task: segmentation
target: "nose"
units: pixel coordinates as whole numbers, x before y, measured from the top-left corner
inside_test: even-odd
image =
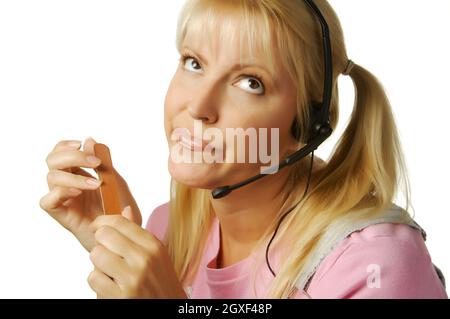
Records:
[[[196,98],[192,99],[190,104],[187,109],[191,117],[197,120],[200,120],[206,124],[211,124],[216,122],[218,118],[218,111],[216,103],[219,99],[218,94],[215,94],[214,84],[213,86],[203,87],[202,89],[202,93],[197,93]]]
[[[210,124],[214,122],[213,115],[212,117],[211,112],[208,112],[206,115],[203,111],[202,113],[198,112],[198,110],[194,110],[192,107],[188,107],[188,111],[191,117],[197,120],[200,120],[205,123]]]

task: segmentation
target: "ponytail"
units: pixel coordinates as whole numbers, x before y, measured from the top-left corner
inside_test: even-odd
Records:
[[[402,181],[406,201],[405,210],[410,206],[410,192],[407,173],[401,146],[390,103],[382,86],[376,77],[363,67],[354,63],[348,74],[354,83],[355,91],[355,102],[350,121],[335,147],[327,164],[319,173],[309,195],[304,200],[283,223],[284,225],[277,243],[293,243],[285,252],[285,260],[269,291],[269,296],[275,298],[288,298],[295,289],[295,282],[309,255],[329,225],[337,218],[353,211],[363,211],[356,218],[363,218],[380,213],[391,206]]]

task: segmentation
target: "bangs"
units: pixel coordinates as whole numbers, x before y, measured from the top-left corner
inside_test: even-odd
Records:
[[[226,0],[192,0],[187,2],[180,16],[177,29],[177,40],[176,45],[179,52],[181,52],[183,42],[187,34],[195,35],[192,39],[197,42],[193,44],[200,48],[206,43],[214,45],[218,40],[222,44],[230,47],[239,42],[240,51],[239,53],[240,57],[239,64],[243,64],[243,57],[247,57],[250,60],[244,62],[255,63],[255,52],[260,55],[263,63],[271,74],[273,78],[276,78],[276,60],[284,60],[280,54],[283,50],[279,36],[278,20],[273,16],[267,16],[267,8],[262,8],[264,1]]]

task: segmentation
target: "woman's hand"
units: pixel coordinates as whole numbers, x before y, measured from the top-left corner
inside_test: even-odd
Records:
[[[170,258],[164,245],[150,233],[132,221],[132,213],[130,207],[126,207],[120,215],[106,215],[97,217],[89,227],[95,235],[96,244],[90,254],[90,258],[95,268],[88,278],[89,285],[97,294],[98,298],[187,298],[182,286],[177,276]]]
[[[91,222],[98,216],[103,214],[99,187],[100,183],[94,184],[100,181],[80,167],[92,169],[100,165],[100,160],[95,161],[93,147],[96,142],[92,138],[88,138],[85,142],[83,151],[80,150],[81,142],[77,141],[60,141],[49,154],[46,160],[49,171],[47,175],[47,180],[49,191],[40,201],[40,207],[56,220],[64,227],[74,234],[86,250],[90,251],[95,244],[94,235],[88,228]],[[124,179],[116,172],[116,176],[121,206],[131,205],[135,214],[134,220],[140,224],[141,222],[140,212],[132,195]]]

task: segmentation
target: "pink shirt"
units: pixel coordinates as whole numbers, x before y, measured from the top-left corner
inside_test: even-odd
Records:
[[[386,223],[368,226],[359,232],[354,232],[333,249],[320,264],[308,287],[307,292],[311,298],[449,298],[435,271],[429,254],[420,232],[407,225]],[[197,274],[191,286],[191,298],[222,298],[226,299],[243,298],[263,298],[273,277],[265,263],[255,265],[253,262],[257,252],[230,266],[219,269],[214,268],[216,258],[220,247],[220,225],[217,217],[213,223]],[[168,202],[157,207],[147,221],[146,228],[161,241],[164,236],[168,221]],[[280,269],[276,251],[270,250],[271,267],[276,270]],[[292,298],[307,298],[309,297],[298,291]],[[372,281],[374,274],[378,275],[378,281]]]

